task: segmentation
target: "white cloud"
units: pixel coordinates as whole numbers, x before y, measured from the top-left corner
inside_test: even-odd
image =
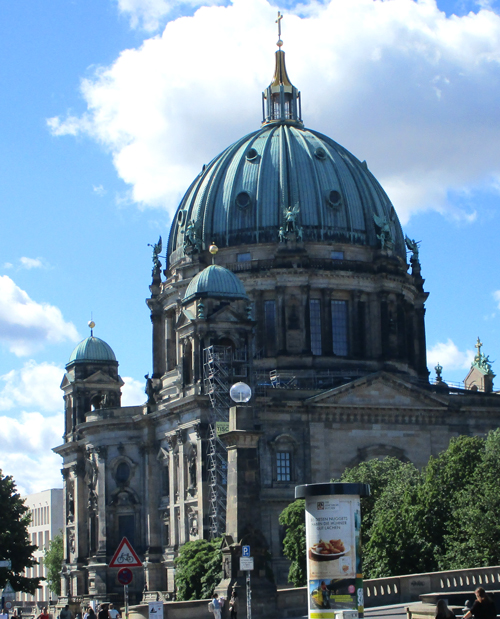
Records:
[[[20,259],[21,267],[25,269],[42,268],[45,266],[41,258],[37,258],[21,257]]]
[[[3,268],[6,269],[11,269],[13,268],[13,264],[9,262],[5,262],[3,265]]]
[[[164,17],[170,14],[177,8],[197,7],[205,5],[210,5],[221,4],[222,0],[155,0],[118,0],[118,6],[120,10],[130,16],[131,24],[134,28],[140,26],[148,30],[156,30]]]
[[[448,371],[464,369],[468,371],[475,355],[474,351],[468,350],[464,352],[460,351],[454,342],[450,338],[445,342],[437,342],[434,346],[427,350],[427,359],[429,367],[433,368],[439,363],[443,368],[443,375]]]
[[[99,197],[103,197],[107,193],[105,189],[102,184],[101,184],[97,186],[93,186],[93,190]]]
[[[17,484],[19,491],[23,494],[35,492],[54,487],[61,487],[61,458],[51,452],[51,448],[62,443],[63,425],[63,414],[59,414],[45,417],[37,412],[22,412],[19,419],[6,416],[0,416],[0,425],[2,429],[2,448],[0,452],[0,464],[3,474],[12,475]]]
[[[10,410],[17,407],[27,409],[34,408],[54,412],[63,409],[63,397],[60,385],[64,375],[64,369],[48,362],[37,364],[34,360],[30,360],[19,370],[13,370],[0,377],[0,410]]]
[[[146,401],[145,388],[145,381],[142,382],[130,377],[122,377],[125,384],[122,388],[122,398],[121,400],[122,406],[131,406],[142,405]]]
[[[368,164],[392,198],[403,222],[414,211],[432,209],[466,219],[475,217],[474,208],[465,206],[463,212],[454,211],[447,196],[452,192],[471,192],[480,187],[493,190],[500,173],[500,117],[497,110],[500,97],[500,16],[487,10],[447,18],[437,7],[434,0],[378,2],[370,0],[330,0],[321,3],[311,0],[299,6],[302,16],[287,14],[282,27],[290,78],[302,90],[304,123],[336,139]],[[55,135],[88,133],[110,151],[119,176],[132,187],[132,198],[142,206],[161,206],[173,212],[179,199],[201,167],[236,139],[260,126],[260,92],[272,79],[276,8],[266,0],[234,0],[230,6],[203,7],[192,16],[169,21],[162,35],[146,40],[140,48],[123,51],[112,66],[100,68],[92,79],[82,80],[82,91],[88,109],[81,117],[53,118],[47,122]],[[120,0],[120,8],[138,17],[142,7],[154,17],[174,5],[167,1]]]
[[[6,343],[10,351],[19,356],[27,355],[42,348],[45,343],[56,343],[66,341],[77,341],[79,336],[73,323],[64,321],[61,311],[56,307],[47,303],[40,303],[33,301],[25,291],[18,287],[9,276],[0,276],[0,340]]]
[[[498,290],[493,292],[493,297],[495,301],[498,305],[499,310],[500,308],[500,290]]]

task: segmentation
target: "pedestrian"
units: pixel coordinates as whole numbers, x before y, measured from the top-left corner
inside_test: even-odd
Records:
[[[111,603],[109,606],[109,610],[108,612],[110,619],[121,619],[121,616],[118,610],[113,607],[115,606]]]
[[[47,611],[47,607],[44,607],[43,606],[42,611],[37,617],[37,619],[50,619],[49,615]]]
[[[218,594],[214,592],[212,601],[214,610],[214,615],[215,619],[221,619],[221,603],[219,599],[218,598]]]
[[[229,604],[230,615],[230,619],[237,619],[238,603],[238,596],[237,591],[233,589]]]
[[[59,617],[59,619],[73,619],[73,617],[72,613],[69,608],[69,606],[68,604],[64,606],[63,610],[61,610]]]
[[[89,606],[87,610],[87,619],[97,619],[94,609],[93,610],[92,606]]]
[[[475,591],[476,600],[470,609],[463,617],[463,619],[470,619],[470,617],[474,617],[476,619],[496,619],[497,613],[495,605],[491,597],[487,595],[484,588],[478,587]]]
[[[98,619],[109,619],[108,604],[101,604],[99,608],[99,611],[97,615]]]
[[[445,600],[441,598],[438,602],[436,606],[436,612],[435,619],[456,619],[455,613],[449,609]]]

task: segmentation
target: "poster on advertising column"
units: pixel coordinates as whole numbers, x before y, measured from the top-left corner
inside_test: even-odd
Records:
[[[334,619],[363,617],[364,610],[360,539],[361,525],[360,496],[367,496],[369,489],[365,484],[335,484],[313,484],[296,488],[296,497],[306,499],[306,541],[309,608],[309,619]]]

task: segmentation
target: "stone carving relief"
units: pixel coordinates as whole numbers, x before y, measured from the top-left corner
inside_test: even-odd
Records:
[[[98,470],[97,455],[92,451],[87,449],[85,463],[85,475],[88,491],[88,509],[91,511],[97,511],[98,507],[97,494],[97,486]]]

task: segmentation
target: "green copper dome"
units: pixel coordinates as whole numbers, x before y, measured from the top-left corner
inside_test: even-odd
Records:
[[[242,138],[230,146],[208,164],[194,181],[179,205],[171,229],[167,254],[170,267],[186,254],[207,249],[212,242],[220,248],[261,243],[278,243],[287,224],[286,213],[293,208],[293,228],[300,231],[300,241],[349,243],[377,248],[389,248],[406,262],[406,251],[401,226],[390,200],[367,166],[335,141],[319,132],[304,128],[300,115],[300,93],[290,84],[284,64],[284,55],[281,51],[276,54],[275,78],[263,94],[264,118],[262,128]]]
[[[229,300],[240,299],[248,299],[244,286],[240,279],[233,273],[224,267],[217,265],[211,265],[193,277],[188,286],[184,298],[184,303],[196,298],[212,298]]]
[[[90,336],[79,343],[73,351],[70,357],[68,364],[72,363],[95,362],[116,362],[116,358],[114,352],[108,344],[99,338],[92,336]]]

